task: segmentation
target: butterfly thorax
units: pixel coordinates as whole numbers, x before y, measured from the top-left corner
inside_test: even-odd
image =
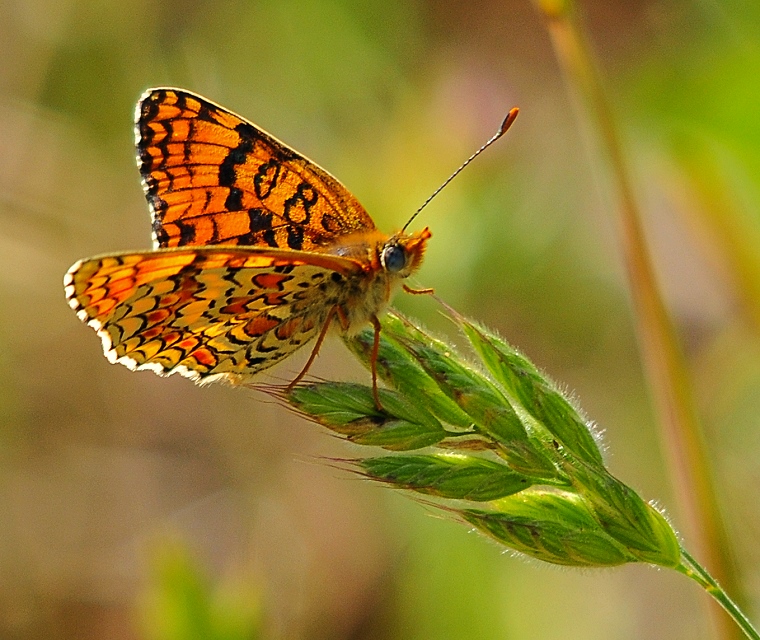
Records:
[[[426,228],[414,234],[396,234],[390,237],[376,230],[347,235],[331,246],[327,252],[358,262],[365,274],[364,278],[349,278],[340,282],[341,292],[340,314],[337,319],[342,330],[350,334],[364,327],[369,320],[380,313],[388,303],[394,291],[403,280],[415,272],[421,264],[427,241],[431,236],[430,231]]]

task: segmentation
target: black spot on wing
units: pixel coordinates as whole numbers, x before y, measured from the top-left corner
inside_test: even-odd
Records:
[[[268,246],[275,248],[279,247],[276,238],[275,234],[273,229],[267,229],[262,236],[263,240],[267,243]]]
[[[324,230],[331,235],[336,234],[341,230],[341,225],[339,221],[333,216],[329,214],[323,214],[320,221]]]
[[[197,119],[206,122],[216,123],[212,115],[212,111],[211,107],[206,101],[200,101],[200,107],[197,114]]]
[[[272,229],[272,213],[259,208],[252,208],[248,210],[249,220],[249,227],[250,231],[238,237],[238,243],[241,244],[255,245],[259,243],[262,236],[262,232]]]
[[[173,92],[176,97],[176,106],[182,111],[188,110],[187,95],[183,92]]]
[[[273,189],[277,186],[281,171],[281,164],[274,159],[270,159],[260,165],[254,177],[254,190],[258,198],[262,201],[269,197]]]
[[[181,245],[191,244],[195,240],[196,234],[196,229],[194,225],[183,222],[182,219],[177,219],[174,224],[179,228],[179,239],[178,244]]]
[[[310,219],[311,213],[311,209],[318,200],[319,195],[315,188],[305,182],[301,182],[298,186],[295,194],[285,200],[283,214],[288,221],[301,225],[307,225]]]
[[[230,149],[222,163],[220,164],[218,172],[220,186],[233,187],[236,181],[236,166],[245,163],[247,156],[253,149],[253,139],[242,138],[236,148]]]
[[[290,274],[294,269],[294,265],[278,265],[272,269],[275,273],[282,274]]]
[[[241,122],[235,126],[235,130],[240,136],[242,140],[252,142],[256,140],[259,136],[259,131],[251,124],[247,122]]]
[[[248,211],[250,228],[252,232],[257,232],[266,230],[272,228],[272,214],[269,212],[259,208],[253,208]]]
[[[299,227],[288,227],[287,232],[287,243],[290,249],[299,250],[303,247],[303,238],[304,236],[303,229]]]
[[[229,192],[225,202],[225,208],[229,211],[238,211],[243,209],[243,205],[242,201],[243,191],[237,187],[233,186],[229,188]]]

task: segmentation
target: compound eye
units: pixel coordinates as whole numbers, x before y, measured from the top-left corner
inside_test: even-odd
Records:
[[[406,251],[399,244],[392,244],[384,247],[381,255],[382,263],[387,272],[396,273],[402,270],[406,265],[407,260]]]

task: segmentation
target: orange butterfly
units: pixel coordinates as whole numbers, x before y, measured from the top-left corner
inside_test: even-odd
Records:
[[[248,121],[199,96],[180,89],[160,88],[147,91],[138,102],[136,113],[137,159],[151,213],[155,250],[106,255],[76,262],[64,277],[66,297],[80,319],[94,328],[102,340],[105,357],[133,369],[149,369],[161,375],[181,374],[200,382],[218,380],[239,383],[280,361],[316,336],[317,342],[308,361],[291,386],[305,375],[331,325],[350,335],[369,323],[374,326],[373,387],[377,398],[375,362],[380,328],[378,317],[395,287],[419,268],[430,233],[427,228],[415,233],[382,234],[353,195],[328,172]]]

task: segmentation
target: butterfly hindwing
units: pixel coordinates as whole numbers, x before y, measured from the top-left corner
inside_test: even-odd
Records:
[[[241,117],[201,97],[180,89],[161,88],[147,91],[138,103],[136,115],[136,138],[138,163],[152,214],[155,246],[161,248],[194,245],[245,245],[309,251],[319,251],[332,244],[337,236],[375,229],[374,223],[360,204],[336,178],[286,145]]]
[[[162,374],[180,373],[197,380],[224,378],[231,382],[239,382],[279,361],[313,338],[326,322],[329,310],[340,301],[341,289],[336,283],[354,267],[350,262],[326,257],[321,262],[299,252],[211,247],[110,255],[79,262],[71,268],[65,279],[67,299],[79,317],[93,327],[101,337],[105,354],[111,362],[120,362],[133,369],[150,369]]]

